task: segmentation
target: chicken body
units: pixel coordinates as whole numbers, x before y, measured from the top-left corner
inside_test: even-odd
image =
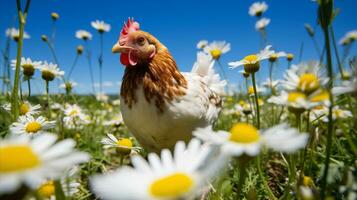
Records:
[[[121,61],[126,67],[121,87],[121,110],[123,118],[125,124],[143,147],[150,152],[158,152],[164,148],[172,149],[177,141],[182,140],[188,142],[192,137],[192,132],[197,128],[202,128],[212,125],[217,118],[222,105],[221,99],[217,93],[218,89],[224,87],[225,82],[220,80],[218,75],[214,73],[212,62],[196,63],[192,72],[180,73],[173,58],[167,48],[158,40],[149,33],[139,30],[139,23],[128,20],[128,24],[125,24],[118,42],[113,48],[113,52],[121,52]],[[208,55],[199,55],[203,57]]]
[[[143,86],[139,85],[135,93],[137,97],[137,102],[131,108],[125,103],[121,103],[121,109],[124,121],[126,125],[143,147],[149,151],[157,152],[164,148],[172,149],[177,141],[182,140],[188,142],[192,137],[192,131],[199,127],[205,127],[211,125],[217,118],[221,106],[220,99],[203,81],[203,77],[198,74],[192,73],[182,73],[187,81],[187,88],[184,89],[186,95],[174,97],[174,99],[166,103],[164,110],[160,113],[153,102],[148,102],[145,97]],[[123,98],[121,102],[126,102]]]

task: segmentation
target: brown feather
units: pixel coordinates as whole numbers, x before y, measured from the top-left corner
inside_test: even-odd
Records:
[[[183,75],[178,70],[175,61],[167,48],[154,37],[148,33],[141,31],[151,44],[155,45],[157,51],[155,56],[145,64],[141,64],[137,66],[127,66],[124,75],[120,94],[124,100],[124,103],[130,107],[137,102],[136,91],[141,84],[143,86],[145,97],[148,102],[153,101],[159,112],[163,112],[165,106],[165,102],[173,100],[176,97],[185,95],[184,89],[187,89],[187,82]]]

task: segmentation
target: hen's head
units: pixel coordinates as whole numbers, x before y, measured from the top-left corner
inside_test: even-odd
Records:
[[[120,53],[120,60],[123,65],[128,66],[134,66],[149,63],[150,61],[155,55],[157,51],[156,43],[158,42],[153,36],[146,32],[140,30],[139,23],[129,18],[122,28],[118,42],[113,46],[112,51],[114,53]]]

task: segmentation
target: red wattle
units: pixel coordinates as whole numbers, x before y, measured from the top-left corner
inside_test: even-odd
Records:
[[[128,66],[130,64],[129,59],[129,57],[127,53],[121,53],[120,57],[120,61],[124,66]]]

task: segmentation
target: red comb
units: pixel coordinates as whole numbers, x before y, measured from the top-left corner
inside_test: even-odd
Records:
[[[119,40],[120,44],[120,45],[124,45],[127,39],[127,35],[132,32],[134,32],[140,29],[140,26],[138,22],[134,21],[134,19],[132,18],[128,18],[127,23],[124,22],[124,25],[121,31]]]

